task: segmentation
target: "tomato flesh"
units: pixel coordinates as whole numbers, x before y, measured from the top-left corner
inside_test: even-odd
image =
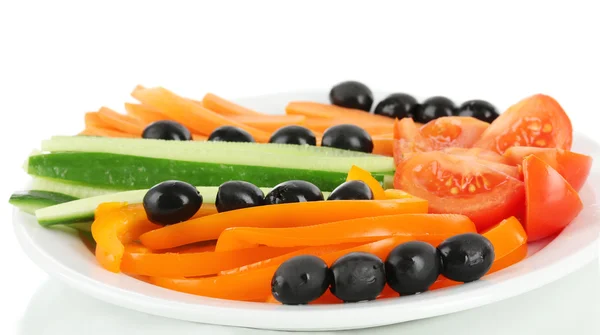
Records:
[[[530,146],[534,147],[570,149],[572,142],[572,126],[570,120],[558,102],[547,95],[537,94],[522,100],[509,108],[497,118],[473,146],[496,151],[503,154],[508,148],[515,146]]]
[[[469,148],[477,141],[485,130],[489,127],[489,123],[470,117],[449,116],[451,117],[441,117],[431,121],[424,125],[420,130],[421,135],[428,139],[433,150],[437,150],[450,147]]]
[[[516,167],[506,166],[511,175],[505,174],[489,166],[503,165],[473,158],[432,151],[414,154],[397,166],[395,177],[394,186],[415,196],[427,200],[431,213],[450,213],[467,215],[476,224],[478,231],[484,230],[510,216],[518,216],[522,214],[525,195],[523,182],[513,177],[518,175]]]
[[[525,228],[530,241],[536,241],[558,233],[572,221],[583,209],[583,205],[576,191],[558,172],[545,162],[533,155],[529,155],[523,162],[523,168],[525,180],[526,198],[526,211]]]
[[[585,183],[590,172],[593,160],[592,157],[585,155],[569,151],[552,148],[518,147],[511,147],[504,154],[510,164],[515,165],[521,165],[526,157],[530,155],[534,155],[557,171],[577,192]]]

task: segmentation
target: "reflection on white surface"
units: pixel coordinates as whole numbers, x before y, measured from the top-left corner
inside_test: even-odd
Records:
[[[465,335],[472,334],[557,334],[575,330],[577,334],[600,334],[600,268],[598,262],[594,262],[584,268],[560,280],[535,291],[491,305],[464,312],[374,329],[339,332],[334,334],[432,334],[448,330]],[[256,330],[197,324],[158,317],[117,307],[89,297],[84,294],[73,290],[54,280],[49,280],[39,288],[31,300],[19,326],[19,335],[55,334],[68,335],[72,334],[101,335],[136,334],[153,335],[176,334],[180,335],[197,334],[281,334],[282,332]],[[310,333],[311,334],[332,334],[332,332]]]

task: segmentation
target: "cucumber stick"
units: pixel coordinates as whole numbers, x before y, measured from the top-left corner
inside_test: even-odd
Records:
[[[50,226],[58,224],[71,224],[82,222],[91,222],[94,218],[94,212],[99,204],[107,202],[126,202],[130,204],[142,203],[143,198],[148,190],[136,190],[134,191],[122,192],[82,199],[37,210],[35,214],[40,224],[44,226]],[[208,204],[214,204],[215,202],[218,187],[197,187],[203,198],[203,203]],[[269,192],[270,188],[260,188],[265,194]],[[323,192],[325,198],[329,197],[329,192]]]
[[[52,179],[36,177],[34,177],[30,189],[64,194],[76,198],[85,198],[107,194],[116,192],[115,190],[76,184],[71,182]]]
[[[324,147],[277,144],[183,141],[169,141],[142,139],[126,139],[91,137],[55,137],[42,143],[42,150],[48,152],[59,152],[63,151],[104,153],[200,163],[210,163],[228,165],[234,165],[313,170],[347,173],[353,164],[371,172],[393,173],[395,167],[393,158],[389,157]]]
[[[331,190],[345,182],[348,170],[353,165],[349,159],[344,166],[335,163],[337,171],[331,171],[332,166],[325,170],[319,170],[324,164],[319,164],[320,158],[293,157],[277,158],[291,167],[293,161],[304,168],[285,168],[279,167],[184,161],[118,154],[93,152],[57,152],[54,153],[30,156],[28,164],[28,173],[34,176],[64,180],[85,185],[116,190],[131,190],[148,188],[167,180],[181,180],[193,185],[218,186],[227,181],[234,180],[243,180],[261,187],[271,187],[288,180],[303,180],[310,181],[323,190]],[[384,175],[376,173],[373,176],[383,184]],[[244,157],[238,157],[238,163],[245,163]],[[275,158],[262,156],[266,162]],[[308,164],[312,164],[314,168],[308,168]],[[238,154],[231,154],[232,158]]]
[[[36,190],[29,190],[31,191],[16,192],[12,194],[9,200],[9,203],[27,213],[32,214],[38,209],[77,200],[77,198],[67,195],[59,193]]]

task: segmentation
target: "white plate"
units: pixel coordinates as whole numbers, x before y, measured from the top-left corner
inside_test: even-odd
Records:
[[[157,287],[121,274],[116,274],[103,270],[77,237],[60,231],[40,227],[31,216],[15,211],[14,228],[20,244],[31,259],[51,275],[89,295],[110,303],[148,313],[177,319],[222,325],[281,330],[332,330],[364,328],[385,325],[451,313],[477,307],[524,293],[556,280],[580,268],[597,257],[597,249],[600,221],[597,216],[598,211],[597,192],[591,185],[600,185],[600,170],[596,168],[600,159],[600,146],[581,134],[575,134],[573,150],[591,155],[595,158],[596,163],[588,180],[580,194],[585,206],[581,214],[560,234],[552,240],[543,241],[530,245],[528,258],[518,264],[488,276],[484,280],[464,285],[442,289],[414,296],[361,303],[319,306],[283,306],[268,304],[230,301],[194,296]],[[287,102],[293,100],[325,101],[327,94],[322,92],[280,94],[240,100],[246,106],[273,113],[281,113]]]

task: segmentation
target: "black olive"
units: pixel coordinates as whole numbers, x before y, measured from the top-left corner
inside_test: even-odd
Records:
[[[271,143],[289,144],[304,145],[309,145],[316,146],[316,138],[314,133],[310,130],[304,127],[293,125],[280,128],[273,133],[269,141]]]
[[[324,196],[318,187],[309,182],[300,180],[290,180],[276,185],[265,197],[265,204],[277,204],[314,201],[320,201],[324,200]]]
[[[381,293],[386,283],[384,264],[381,259],[372,254],[363,252],[352,252],[340,258],[333,263],[331,267],[332,279],[330,290],[336,297],[345,302],[355,302],[373,300]]]
[[[192,136],[189,130],[178,122],[167,120],[163,120],[161,121],[157,121],[150,124],[145,128],[142,134],[142,138],[149,139],[174,140],[185,141],[192,140]]]
[[[388,285],[395,291],[402,295],[410,295],[426,291],[437,279],[440,273],[441,268],[440,257],[435,247],[428,243],[417,241],[411,241],[399,245],[390,252],[385,263],[385,268]]]
[[[240,128],[232,126],[222,126],[215,129],[209,136],[208,141],[236,142],[255,142],[255,141],[251,134],[244,130]]]
[[[271,289],[274,298],[283,304],[292,305],[306,304],[322,296],[328,288],[330,284],[330,276],[327,265],[323,260],[315,256],[309,255],[301,255],[289,259],[280,265],[274,274],[271,283]]]
[[[438,118],[441,117],[454,115],[456,108],[455,104],[449,99],[445,97],[438,96],[427,99],[417,107],[414,117],[416,122],[425,123]]]
[[[345,81],[334,86],[331,90],[329,96],[330,102],[335,105],[343,107],[363,110],[369,112],[373,103],[373,93],[365,84],[355,81]]]
[[[407,117],[414,118],[414,115],[418,107],[418,103],[416,99],[412,96],[407,94],[401,93],[396,93],[390,95],[378,103],[374,111],[374,114],[385,116],[392,118],[396,118],[401,119]]]
[[[373,142],[371,136],[363,129],[355,125],[349,124],[342,124],[333,126],[325,130],[322,140],[322,146],[369,153],[373,152]]]
[[[491,267],[495,257],[493,245],[489,240],[480,234],[472,233],[467,233],[454,236],[447,239],[438,246],[442,264],[442,269],[441,274],[452,280],[462,282],[471,282],[479,279],[487,273]]]
[[[222,212],[256,206],[264,205],[264,194],[260,188],[248,182],[242,181],[229,181],[220,185],[216,196],[215,203],[218,212]]]
[[[348,181],[340,185],[335,189],[333,190],[327,200],[373,200],[374,196],[372,191],[368,185],[364,182],[359,180],[354,180],[352,181]]]
[[[486,122],[490,123],[494,121],[499,115],[495,107],[490,103],[486,101],[482,100],[471,100],[463,103],[458,109],[458,116],[466,116],[473,117]]]
[[[180,181],[171,180],[159,183],[147,191],[143,199],[143,205],[148,218],[152,222],[157,224],[166,225],[178,223],[190,219],[200,208],[203,202],[203,198],[195,187],[190,184]]]

